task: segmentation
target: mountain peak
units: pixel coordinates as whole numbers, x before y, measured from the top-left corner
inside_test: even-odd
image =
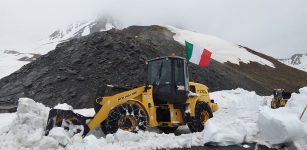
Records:
[[[72,24],[69,25],[62,29],[59,29],[55,31],[51,34],[49,36],[49,40],[52,41],[62,41],[80,37],[85,36],[91,33],[109,30],[113,28],[119,28],[119,23],[114,20],[111,16],[99,16],[101,17],[96,17],[92,19],[85,21],[80,21],[76,23]]]
[[[281,59],[277,59],[281,62],[287,65],[303,71],[307,72],[307,54],[295,54],[293,55],[289,58]]]
[[[36,47],[32,49],[32,52],[41,54],[45,54],[50,51],[55,49],[57,44],[76,38],[80,38],[80,37],[88,35],[92,33],[110,30],[110,29],[115,28],[121,28],[121,26],[119,22],[115,20],[110,16],[99,16],[101,17],[97,17],[84,21],[80,21],[69,25],[61,29],[59,29],[51,33],[46,39],[39,41],[39,42]]]

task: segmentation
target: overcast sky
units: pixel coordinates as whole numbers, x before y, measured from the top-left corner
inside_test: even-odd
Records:
[[[307,53],[307,0],[196,0],[126,0],[24,0],[0,0],[0,48],[12,49],[17,47],[21,47],[32,41],[39,40],[47,36],[56,29],[79,20],[84,20],[100,14],[107,14],[112,16],[126,26],[131,25],[169,24],[178,26],[186,29],[216,36],[234,43],[243,45],[272,56],[280,58],[287,57],[295,53]]]

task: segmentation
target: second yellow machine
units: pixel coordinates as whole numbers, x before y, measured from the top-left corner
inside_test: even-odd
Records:
[[[119,129],[134,132],[140,130],[144,130],[149,127],[156,127],[164,133],[173,133],[179,126],[188,125],[191,132],[197,132],[202,131],[207,120],[213,116],[213,114],[218,108],[217,104],[209,97],[208,89],[205,85],[193,82],[189,82],[189,76],[186,58],[174,56],[168,57],[161,57],[147,61],[147,80],[144,86],[124,91],[118,92],[126,89],[110,86],[103,86],[100,91],[94,106],[96,114],[92,117],[87,117],[77,114],[70,110],[50,109],[46,130],[46,135],[54,127],[61,127],[73,133],[81,133],[84,137],[91,130],[99,126],[105,134],[115,133]]]

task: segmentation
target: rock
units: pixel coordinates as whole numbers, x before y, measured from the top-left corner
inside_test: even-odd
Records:
[[[57,80],[59,81],[63,81],[67,79],[69,77],[63,76],[57,76]]]
[[[71,61],[73,62],[71,63],[76,64],[80,64],[82,62],[81,59],[75,59]]]
[[[62,67],[57,69],[60,71],[63,71],[67,69],[64,67]]]
[[[68,73],[73,74],[71,75],[75,75],[79,72],[76,70],[70,69],[66,69]]]
[[[80,76],[78,76],[77,79],[79,81],[84,81],[86,79],[84,77]]]

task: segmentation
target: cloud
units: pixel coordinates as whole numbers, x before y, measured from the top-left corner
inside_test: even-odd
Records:
[[[119,0],[114,0],[110,1],[104,0],[29,0],[1,0],[0,3],[0,45],[7,47],[25,44],[32,40],[37,40],[48,35],[51,32],[56,29],[79,20],[87,19],[99,14],[108,14],[119,20],[126,26],[132,25],[169,24],[182,27],[194,31],[214,35],[234,43],[244,45],[256,50],[275,57],[286,57],[294,53],[307,53],[307,27],[307,1],[295,0],[259,0],[255,1],[247,0],[192,0],[188,1],[178,0],[131,0],[127,1]]]

